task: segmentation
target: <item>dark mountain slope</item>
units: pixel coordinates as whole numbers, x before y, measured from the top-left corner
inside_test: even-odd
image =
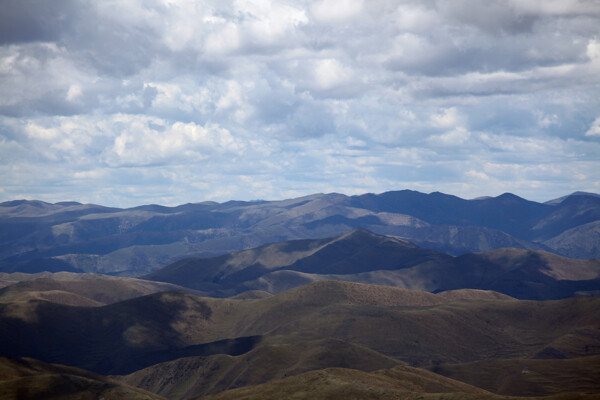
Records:
[[[171,292],[147,296],[102,307],[75,307],[41,301],[31,301],[27,303],[16,303],[0,304],[0,313],[2,320],[0,335],[3,339],[0,349],[0,354],[15,356],[31,356],[47,362],[56,362],[80,367],[101,373],[126,373],[156,363],[184,356],[210,354],[212,350],[223,354],[236,349],[236,343],[216,343],[213,350],[205,346],[192,346],[203,342],[202,328],[210,324],[211,309],[199,298]]]
[[[596,221],[572,228],[544,242],[547,246],[553,249],[560,254],[570,257],[576,258],[583,254],[589,254],[600,255],[600,221]],[[600,258],[596,255],[595,258]]]
[[[413,267],[420,264],[435,263],[445,264],[452,258],[445,254],[420,248],[408,242],[399,239],[377,235],[361,229],[357,229],[341,236],[326,239],[291,241],[268,245],[214,258],[182,260],[143,277],[146,279],[174,283],[200,290],[209,291],[214,295],[221,293],[229,295],[252,289],[251,285],[239,286],[247,282],[255,280],[270,272],[285,270],[309,273],[330,274],[355,274],[378,270],[393,270]]]
[[[378,270],[389,270],[403,268],[408,268],[425,263],[444,262],[451,258],[441,253],[420,248],[409,242],[385,236],[375,235],[363,229],[357,229],[332,240],[325,246],[307,257],[298,260],[285,269],[308,273],[331,274],[352,274]]]
[[[544,204],[528,201],[512,194],[506,193],[495,198],[487,198],[479,200],[467,200],[437,192],[429,194],[406,190],[394,192],[388,192],[378,195],[370,194],[354,197],[351,205],[376,211],[383,211],[411,215],[435,225],[462,225],[483,226],[499,230],[518,237],[527,238],[528,231],[536,220],[549,213],[552,207]]]
[[[218,297],[229,296],[249,290],[260,290],[275,293],[314,281],[331,279],[356,282],[382,284],[435,292],[464,288],[492,290],[523,299],[553,299],[593,293],[600,289],[600,260],[574,260],[544,252],[515,249],[501,249],[488,252],[467,254],[457,257],[452,257],[442,253],[420,248],[404,240],[373,234],[361,228],[340,236],[326,239],[283,242],[212,258],[182,260],[144,277],[146,279],[172,283],[203,291]]]
[[[548,240],[561,234],[573,228],[584,225],[588,223],[600,220],[600,197],[593,195],[574,195],[568,197],[557,205],[551,212],[538,220],[531,228],[531,232],[528,238],[540,241]]]

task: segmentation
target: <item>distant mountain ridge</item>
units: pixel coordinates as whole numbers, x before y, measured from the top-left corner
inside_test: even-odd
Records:
[[[0,203],[0,272],[22,272],[61,271],[106,273],[134,276],[150,272],[185,257],[198,256],[206,257],[288,240],[324,238],[342,234],[356,228],[364,228],[376,233],[401,237],[420,246],[455,255],[510,247],[534,250],[543,250],[574,258],[600,258],[600,197],[595,194],[577,192],[570,196],[545,203],[529,201],[508,193],[499,196],[468,200],[437,192],[428,194],[407,190],[350,196],[340,194],[317,194],[280,201],[228,202],[224,203],[206,202],[169,207],[152,205],[123,209],[71,202],[51,204],[39,201],[19,200]]]
[[[477,253],[470,253],[455,257],[434,250],[424,249],[404,240],[374,234],[358,227],[350,232],[333,238],[282,242],[211,258],[193,258],[181,260],[143,277],[150,280],[174,284],[198,290],[211,296],[226,297],[250,290],[260,290],[275,294],[310,282],[325,280],[336,280],[394,286],[402,288],[436,292],[468,288],[497,291],[517,298],[542,300],[564,298],[579,295],[596,295],[600,293],[600,260],[575,260],[540,251],[513,249],[500,249]]]

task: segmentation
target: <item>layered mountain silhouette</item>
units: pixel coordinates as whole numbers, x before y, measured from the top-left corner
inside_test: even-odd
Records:
[[[522,299],[553,299],[584,295],[597,295],[600,290],[600,260],[583,261],[566,258],[547,252],[517,249],[501,249],[478,253],[471,253],[455,257],[439,252],[421,248],[404,240],[375,234],[359,228],[335,238],[282,242],[211,258],[184,259],[145,276],[145,279],[171,283],[195,289],[212,296],[226,297],[250,290],[261,290],[274,294],[310,282],[330,279],[385,285],[436,292],[465,288],[491,290]]]
[[[0,399],[65,398],[197,399],[362,398],[494,399],[511,398],[590,399],[599,397],[600,328],[600,195],[578,192],[541,204],[511,194],[467,200],[437,192],[426,194],[407,190],[357,196],[319,194],[280,201],[200,203],[169,207],[150,205],[123,209],[71,202],[54,203],[22,200],[0,203]]]
[[[318,194],[281,201],[230,202],[222,203],[207,202],[170,207],[151,205],[122,209],[68,202],[52,204],[36,201],[19,200],[0,204],[0,271],[34,273],[44,271],[98,272],[133,276],[153,271],[169,263],[190,256],[207,257],[281,241],[322,238],[336,236],[357,228],[364,228],[376,233],[401,237],[420,246],[455,255],[504,248],[542,250],[578,259],[600,258],[600,199],[598,195],[580,192],[546,203],[533,202],[508,193],[497,197],[468,200],[436,192],[429,194],[405,190],[348,197],[341,194]]]

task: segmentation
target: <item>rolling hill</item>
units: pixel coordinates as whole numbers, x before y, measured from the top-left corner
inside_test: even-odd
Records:
[[[427,372],[419,369],[407,367],[397,367],[392,369],[369,373],[350,369],[332,368],[309,372],[296,376],[274,381],[257,386],[247,387],[223,392],[215,395],[203,397],[203,399],[219,400],[232,399],[279,399],[284,398],[309,399],[390,399],[407,398],[432,394],[426,398],[441,399],[465,399],[496,398],[492,394],[481,389]]]
[[[596,225],[600,218],[600,197],[593,194],[577,193],[555,202],[536,203],[508,193],[497,197],[468,200],[436,192],[429,194],[404,190],[391,192],[353,196],[338,194],[318,194],[280,201],[230,202],[220,203],[208,202],[169,207],[150,205],[121,209],[67,202],[52,204],[36,201],[13,201],[0,204],[0,272],[56,272],[61,271],[106,273],[133,276],[153,271],[165,265],[186,257],[197,256],[208,257],[281,241],[332,237],[360,227],[379,234],[402,237],[420,246],[455,255],[510,247],[533,250],[543,250],[579,259],[600,258]]]
[[[590,400],[599,398],[596,394],[573,393],[539,397],[512,397],[501,396],[484,391],[479,388],[429,373],[423,370],[409,367],[396,367],[391,369],[376,371],[371,373],[349,369],[332,368],[323,370],[308,372],[301,375],[273,381],[260,385],[235,389],[200,398],[206,400],[274,400],[283,398],[328,400],[333,399],[362,399],[383,400],[408,399],[457,400],[470,399],[507,400],[541,399],[546,400]]]
[[[27,274],[20,273],[6,274],[0,274],[0,280],[7,285],[0,290],[0,303],[21,302],[32,300],[45,300],[56,303],[78,306],[98,306],[110,304],[154,293],[177,290],[181,290],[196,294],[202,294],[197,291],[168,283],[154,282],[133,278],[117,277],[95,274],[60,272],[62,273],[49,273]]]
[[[583,298],[541,302],[517,300],[484,291],[462,290],[439,294],[388,287],[333,281],[321,281],[260,299],[229,299],[203,298],[181,292],[164,292],[96,307],[71,306],[38,300],[0,303],[0,354],[16,357],[32,357],[48,363],[58,363],[86,369],[97,373],[126,375],[117,379],[169,396],[184,393],[188,396],[199,396],[242,386],[265,383],[271,380],[329,367],[359,368],[367,371],[399,365],[426,366],[463,363],[479,360],[588,357],[600,354],[600,299]]]
[[[248,290],[259,290],[276,293],[311,282],[322,280],[338,280],[385,285],[435,292],[465,288],[491,290],[522,299],[553,299],[571,297],[577,295],[592,295],[600,289],[600,261],[594,260],[587,261],[570,259],[546,252],[516,249],[502,249],[453,257],[443,253],[421,248],[404,240],[374,234],[363,229],[356,229],[348,233],[328,239],[302,240],[282,242],[211,258],[184,259],[145,276],[149,280],[167,282],[189,287],[219,297],[231,296]]]
[[[44,398],[58,398],[67,400],[90,399],[96,399],[115,400],[119,399],[130,400],[165,400],[163,397],[91,372],[72,367],[44,363],[40,361],[28,358],[14,358],[0,357],[0,397],[4,400],[32,400]]]
[[[501,360],[483,360],[460,364],[442,364],[430,369],[434,372],[456,380],[472,384],[498,394],[513,396],[518,395],[534,396],[545,395],[553,395],[563,392],[598,394],[600,390],[600,356],[590,356],[565,359],[523,359]]]

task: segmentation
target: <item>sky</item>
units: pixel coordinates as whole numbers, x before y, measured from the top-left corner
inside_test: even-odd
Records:
[[[465,198],[513,193],[531,200],[545,201],[577,191],[600,192],[600,0],[325,0],[307,1],[235,0],[150,0],[94,1],[0,0],[0,200],[37,199],[50,202],[71,201],[125,207],[152,203],[174,205],[191,202],[290,198],[315,193],[339,192],[348,195],[406,189],[428,192],[439,191]]]

